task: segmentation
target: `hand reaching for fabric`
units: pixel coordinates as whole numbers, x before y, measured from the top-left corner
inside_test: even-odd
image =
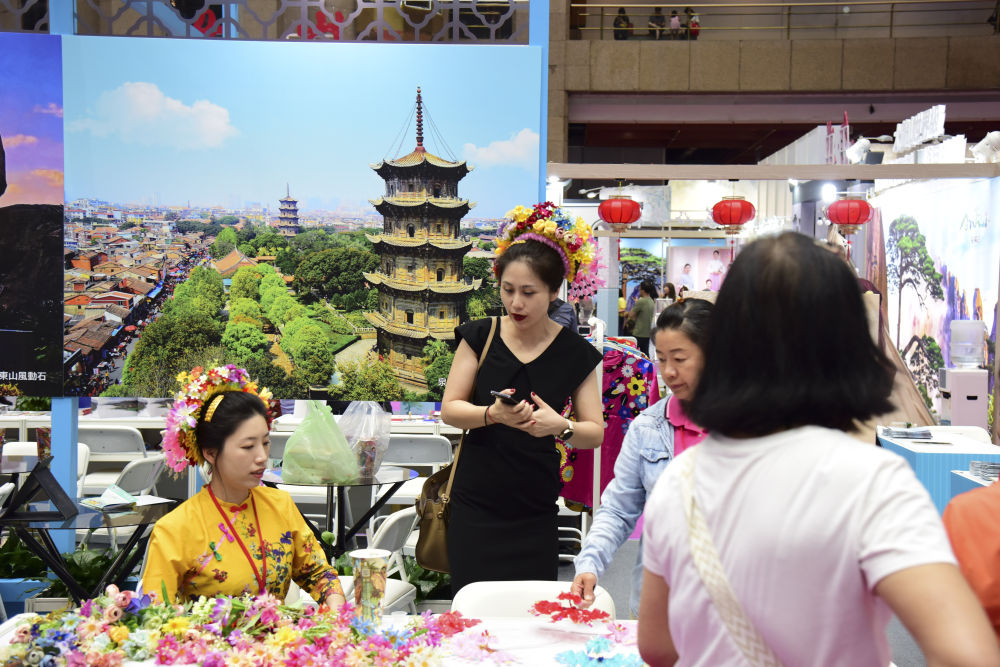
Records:
[[[588,608],[594,603],[595,597],[594,590],[597,583],[597,576],[591,572],[583,572],[575,576],[570,589],[570,592],[582,598],[582,602],[578,606],[584,609]]]

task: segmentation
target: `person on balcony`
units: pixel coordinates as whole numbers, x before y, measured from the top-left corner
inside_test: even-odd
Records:
[[[633,26],[626,12],[625,8],[619,8],[617,15],[614,20],[613,24],[615,40],[625,40],[629,38]]]
[[[654,13],[650,17],[648,22],[649,32],[649,36],[657,40],[663,39],[663,37],[666,31],[666,17],[663,15],[661,7],[658,6],[654,8]]]

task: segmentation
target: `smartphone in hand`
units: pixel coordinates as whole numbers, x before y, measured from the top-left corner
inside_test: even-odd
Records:
[[[514,399],[512,395],[509,395],[496,390],[491,390],[490,394],[502,401],[504,403],[510,405],[516,405],[520,402],[516,399]]]

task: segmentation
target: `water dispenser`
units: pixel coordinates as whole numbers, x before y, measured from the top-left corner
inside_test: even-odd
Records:
[[[988,371],[983,367],[985,363],[985,342],[986,328],[984,322],[977,320],[953,320],[950,324],[951,333],[949,351],[950,362],[955,367],[941,369],[939,377],[941,396],[941,424],[978,426],[985,429],[987,425],[988,399]]]

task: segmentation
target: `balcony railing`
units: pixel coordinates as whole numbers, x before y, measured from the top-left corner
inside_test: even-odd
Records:
[[[324,0],[126,0],[74,0],[75,34],[256,40],[295,40],[361,42],[528,44],[528,0]],[[49,0],[0,0],[0,31],[48,32]]]
[[[677,5],[659,4],[655,2],[602,4],[572,1],[570,19],[570,39],[713,40],[740,40],[905,37],[922,37],[952,35],[971,36],[998,33],[997,2],[993,0],[898,0],[894,2],[858,1],[774,2],[720,2],[684,4],[685,12]],[[656,7],[660,7],[665,29],[658,29],[649,25]],[[631,26],[614,25],[620,8],[624,8]],[[670,29],[671,15],[676,10],[682,27],[674,31]],[[692,27],[686,9],[691,9],[698,22]]]

